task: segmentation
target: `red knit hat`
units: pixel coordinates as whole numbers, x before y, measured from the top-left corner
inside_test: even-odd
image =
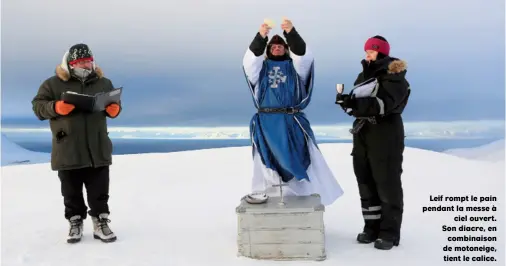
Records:
[[[370,38],[369,38],[366,42],[364,46],[365,51],[369,50],[373,50],[385,55],[388,56],[390,51],[390,46],[386,39],[380,36],[375,36]]]

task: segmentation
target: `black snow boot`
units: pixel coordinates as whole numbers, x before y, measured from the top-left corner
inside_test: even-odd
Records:
[[[371,233],[366,232],[362,232],[357,235],[357,240],[359,243],[368,244],[374,242],[376,240],[377,236]]]
[[[399,245],[399,241],[397,240],[391,240],[377,239],[374,244],[374,246],[376,249],[385,250],[389,250],[393,248],[393,246],[397,246]]]
[[[82,237],[83,225],[83,221],[81,217],[82,216],[77,215],[70,217],[69,222],[70,227],[69,229],[69,233],[67,237],[67,243],[75,243],[80,242],[80,241]]]

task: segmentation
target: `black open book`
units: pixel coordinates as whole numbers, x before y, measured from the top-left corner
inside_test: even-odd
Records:
[[[73,104],[76,108],[76,110],[88,112],[97,112],[104,111],[107,106],[113,103],[119,103],[121,97],[122,91],[122,86],[109,92],[104,92],[93,95],[82,94],[70,91],[62,93],[61,99],[66,103]]]

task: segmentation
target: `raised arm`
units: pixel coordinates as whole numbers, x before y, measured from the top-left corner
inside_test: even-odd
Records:
[[[287,41],[287,43],[290,49],[290,57],[292,58],[295,69],[305,84],[310,73],[311,69],[314,59],[314,57],[311,51],[307,46],[304,40],[293,26],[292,27],[288,26],[284,31],[283,34]]]
[[[32,108],[34,113],[39,120],[43,120],[55,118],[59,115],[55,112],[55,100],[52,93],[48,78],[48,80],[44,81],[40,87],[36,95],[32,101]]]
[[[264,59],[263,55],[266,47],[268,39],[266,34],[268,30],[262,33],[262,26],[261,29],[255,36],[247,50],[243,58],[243,67],[246,75],[253,88],[258,81],[260,72],[263,64]],[[262,34],[265,33],[265,35]]]

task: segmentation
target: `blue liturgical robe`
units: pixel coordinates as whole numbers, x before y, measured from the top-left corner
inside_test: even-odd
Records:
[[[316,144],[315,137],[305,114],[301,112],[292,114],[276,113],[259,113],[254,114],[250,122],[250,131],[253,148],[253,152],[257,151],[260,155],[262,162],[266,167],[275,171],[281,176],[283,181],[287,182],[294,178],[298,180],[306,179],[310,181],[307,172],[311,159],[309,154],[307,138],[311,138]],[[283,61],[275,61],[266,59],[263,63],[255,86],[248,81],[256,108],[294,108],[303,110],[310,104],[313,86],[314,64],[310,64],[309,75],[304,81],[297,72],[291,59]]]

